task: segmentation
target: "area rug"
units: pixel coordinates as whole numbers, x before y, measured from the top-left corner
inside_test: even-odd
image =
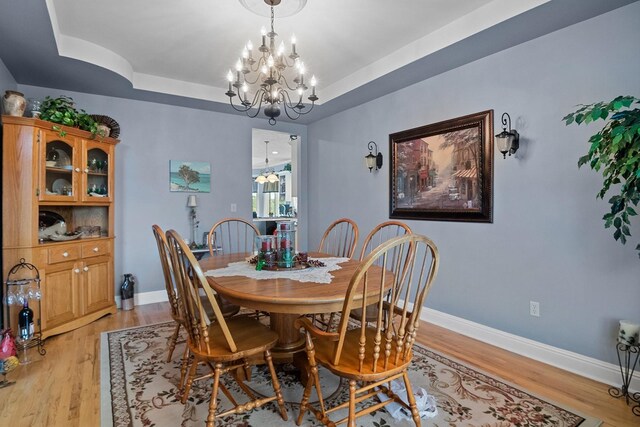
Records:
[[[205,380],[194,383],[187,404],[182,406],[177,395],[180,370],[180,358],[185,344],[182,340],[175,349],[172,362],[166,363],[167,341],[174,329],[174,322],[158,324],[102,333],[101,341],[101,407],[102,427],[149,426],[202,426],[207,415],[212,380]],[[590,427],[599,426],[601,422],[535,396],[504,381],[486,374],[420,345],[416,345],[410,372],[413,389],[424,388],[437,402],[438,414],[435,418],[423,421],[423,425],[479,427],[533,426]],[[273,426],[294,425],[302,390],[293,367],[281,364],[278,369],[289,416],[289,422],[282,421],[273,404],[268,404],[249,413],[229,416],[215,423],[220,426]],[[412,426],[412,421],[396,420],[383,409],[357,419],[358,426],[384,427],[389,426]],[[348,390],[340,380],[324,369],[321,382],[329,398],[329,405],[348,396]],[[267,369],[256,367],[248,386],[259,392],[267,394],[272,393]],[[243,402],[244,396],[234,381],[226,377],[227,388]],[[228,409],[230,405],[226,397],[220,392],[219,410]],[[316,419],[307,413],[303,425],[308,426],[318,425]]]

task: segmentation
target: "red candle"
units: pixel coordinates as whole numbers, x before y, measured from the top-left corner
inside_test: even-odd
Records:
[[[281,248],[290,248],[291,243],[290,240],[284,239],[282,239],[280,244]]]
[[[271,249],[271,241],[269,240],[265,240],[263,241],[262,242],[262,251],[270,251]]]

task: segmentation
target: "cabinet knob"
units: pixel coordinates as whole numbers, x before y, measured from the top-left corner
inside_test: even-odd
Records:
[[[83,269],[83,271],[88,272],[89,271],[89,267],[87,266],[86,265]]]
[[[93,252],[97,252],[95,253],[99,252],[99,248],[98,247],[94,247],[93,250]]]
[[[80,172],[82,170],[79,168],[75,168],[76,173],[77,172]]]
[[[61,255],[66,258],[67,257],[69,256],[69,253],[67,252],[65,252]]]
[[[84,173],[88,173],[89,171],[88,167],[87,169],[86,167],[84,170]]]
[[[80,273],[80,269],[76,268],[75,270],[74,268],[74,273],[79,274]]]

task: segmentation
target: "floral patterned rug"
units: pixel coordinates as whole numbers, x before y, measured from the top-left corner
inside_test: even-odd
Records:
[[[102,427],[112,426],[202,426],[207,415],[212,380],[195,382],[186,405],[182,405],[177,397],[181,355],[185,344],[183,340],[176,346],[172,362],[166,363],[167,340],[175,328],[172,322],[102,333],[101,347],[101,399]],[[600,426],[601,422],[534,396],[501,380],[478,371],[420,345],[416,345],[410,375],[414,391],[422,387],[436,399],[439,413],[435,418],[423,421],[423,425],[479,427],[533,426],[586,427]],[[283,422],[272,403],[245,414],[228,416],[222,420],[217,420],[216,425],[229,426],[272,426],[295,425],[302,388],[297,379],[295,369],[288,365],[279,365],[278,375],[287,403],[289,422]],[[323,369],[321,382],[325,396],[331,395],[328,404],[348,399],[348,390],[340,380]],[[384,427],[389,426],[412,426],[412,421],[398,421],[383,409],[357,419],[358,426]],[[267,394],[272,393],[268,372],[262,366],[253,369],[252,381],[248,383],[252,389]],[[243,402],[244,396],[235,382],[227,378],[225,383],[232,394]],[[227,398],[220,392],[219,410],[230,406]],[[317,425],[315,419],[307,413],[303,426]],[[343,414],[336,414],[334,419],[341,419]]]

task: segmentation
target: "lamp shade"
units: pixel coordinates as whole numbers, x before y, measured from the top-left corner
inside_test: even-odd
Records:
[[[278,182],[266,182],[263,186],[263,193],[277,193],[279,190],[279,186]]]
[[[515,129],[511,129],[511,119],[508,113],[504,112],[502,116],[503,131],[499,134],[495,135],[495,141],[498,149],[502,154],[505,159],[507,154],[511,155],[516,153],[519,147],[519,134]]]
[[[197,199],[195,195],[189,195],[187,201],[187,207],[197,207]]]
[[[376,165],[376,156],[372,153],[370,152],[366,157],[365,155],[366,164],[370,171],[371,172]]]
[[[498,150],[506,157],[506,154],[511,154],[511,151],[515,137],[515,135],[505,130],[499,134],[495,136],[495,139]]]

